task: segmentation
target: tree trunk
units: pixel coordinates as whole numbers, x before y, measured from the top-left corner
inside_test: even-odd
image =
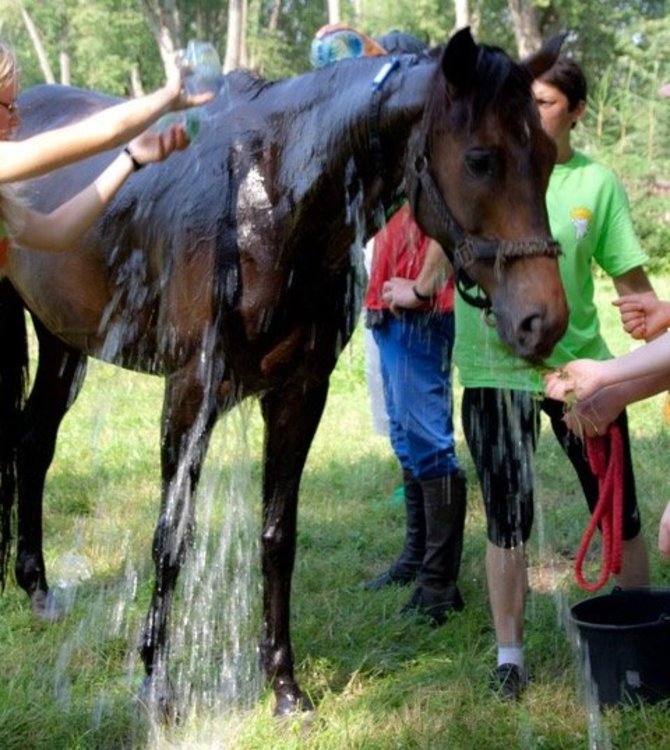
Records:
[[[513,24],[519,57],[523,58],[530,54],[537,51],[541,46],[542,40],[537,12],[531,0],[508,0],[508,5]]]
[[[46,51],[42,42],[40,34],[30,15],[21,3],[19,5],[23,22],[28,32],[34,48],[46,83],[55,83],[55,77],[47,56]]]
[[[132,97],[139,97],[145,94],[141,79],[138,64],[134,63],[131,68],[130,75],[130,92]]]
[[[280,14],[281,10],[281,0],[274,0],[272,8],[268,25],[268,29],[271,33],[276,32],[278,27]]]
[[[354,21],[354,26],[358,28],[363,27],[363,19],[364,13],[363,4],[362,0],[352,0],[353,11]]]
[[[141,7],[142,12],[157,43],[165,68],[173,62],[175,51],[183,46],[181,16],[174,0],[163,0],[162,4],[159,0],[141,0]]]
[[[246,59],[246,53],[245,48],[246,44],[245,35],[245,21],[247,13],[247,4],[246,0],[230,0],[228,10],[227,41],[223,69],[225,73],[244,66]]]
[[[340,6],[339,0],[327,0],[328,14],[328,20],[329,24],[337,23],[341,21]]]
[[[61,85],[70,85],[71,81],[71,72],[70,59],[68,54],[64,49],[59,54],[60,78]]]
[[[455,25],[454,30],[461,29],[471,25],[471,23],[468,0],[454,0],[455,16]]]

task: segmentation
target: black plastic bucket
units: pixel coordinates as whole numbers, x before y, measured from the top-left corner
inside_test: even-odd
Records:
[[[585,599],[571,608],[571,615],[580,635],[580,649],[584,668],[593,681],[599,703],[603,706],[638,700],[654,702],[670,698],[670,589],[638,589],[625,591],[616,588],[611,594]]]

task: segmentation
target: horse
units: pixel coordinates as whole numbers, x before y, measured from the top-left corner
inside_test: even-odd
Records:
[[[484,292],[501,338],[522,357],[544,357],[565,330],[567,309],[557,265],[557,245],[551,238],[543,199],[556,150],[542,129],[529,84],[557,58],[562,40],[550,40],[538,53],[518,63],[497,47],[477,45],[465,29],[428,54],[349,60],[290,79],[271,82],[240,72],[225,76],[226,89],[200,110],[201,132],[188,149],[131,175],[96,225],[66,253],[54,254],[13,247],[8,254],[0,284],[0,339],[3,343],[0,388],[0,474],[3,584],[9,564],[12,503],[17,504],[15,579],[29,596],[36,615],[47,617],[51,609],[42,546],[42,493],[61,421],[82,386],[88,356],[165,379],[161,427],[161,501],[152,550],[156,576],[140,647],[145,670],[144,696],[157,711],[170,712],[169,635],[174,587],[194,537],[195,494],[211,431],[218,418],[248,396],[259,398],[264,427],[261,552],[264,584],[260,663],[274,694],[277,716],[314,709],[295,678],[289,623],[291,580],[295,557],[299,484],[310,446],[324,408],[330,374],[359,317],[363,283],[359,250],[401,200],[410,200],[419,225],[441,244],[465,285],[476,282]],[[21,138],[109,106],[117,99],[89,91],[52,85],[35,87],[20,97]],[[114,156],[104,154],[25,183],[26,194],[37,209],[48,211],[87,185]],[[31,392],[23,398],[26,361],[26,309],[32,318],[38,342],[38,364]]]

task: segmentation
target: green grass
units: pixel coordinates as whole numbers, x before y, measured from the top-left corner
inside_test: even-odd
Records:
[[[292,611],[292,629],[297,675],[319,710],[311,722],[272,719],[272,696],[257,675],[255,646],[260,614],[260,585],[258,549],[261,430],[257,406],[249,402],[218,425],[204,472],[199,509],[198,553],[182,577],[182,600],[176,608],[175,675],[184,696],[190,683],[196,686],[182,725],[167,728],[154,725],[135,697],[143,673],[135,650],[151,590],[150,546],[159,502],[159,422],[162,382],[92,362],[85,388],[63,425],[45,496],[45,549],[52,583],[72,560],[87,563],[91,575],[78,586],[73,609],[63,621],[50,625],[34,622],[23,594],[11,583],[0,600],[0,746],[6,750],[117,748],[346,749],[581,750],[586,747],[653,750],[668,747],[668,714],[666,706],[638,706],[589,715],[576,653],[563,622],[570,605],[587,595],[572,583],[571,560],[587,521],[586,508],[572,471],[550,434],[543,435],[538,452],[537,522],[529,548],[532,582],[527,618],[527,661],[534,679],[522,703],[510,707],[490,695],[487,679],[496,656],[484,580],[484,518],[473,470],[459,429],[458,451],[469,477],[469,506],[461,584],[468,607],[439,630],[398,616],[409,591],[363,592],[359,582],[380,571],[400,548],[404,510],[395,493],[400,475],[386,439],[371,433],[359,330],[335,372],[326,413],[316,438],[303,481]],[[668,585],[670,573],[654,549],[660,513],[670,495],[667,476],[670,444],[660,396],[630,409],[640,501],[652,554],[654,584]],[[616,310],[608,305],[612,286],[600,283],[604,326],[612,348],[621,353],[631,345],[618,326]],[[233,661],[233,689],[216,691],[217,663]],[[668,299],[670,289],[659,281],[656,287]]]

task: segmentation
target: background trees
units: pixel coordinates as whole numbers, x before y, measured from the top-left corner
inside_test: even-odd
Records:
[[[128,96],[156,87],[164,77],[163,59],[192,38],[211,40],[217,47],[226,70],[245,66],[269,78],[287,77],[309,70],[309,46],[315,30],[328,21],[345,20],[375,35],[397,28],[406,30],[433,44],[444,42],[455,28],[469,23],[477,39],[505,48],[521,56],[537,48],[542,39],[562,29],[571,31],[565,48],[584,64],[591,91],[586,127],[579,131],[585,145],[612,164],[626,181],[634,201],[645,201],[645,211],[654,206],[640,230],[651,237],[652,254],[663,259],[670,245],[667,204],[670,187],[670,102],[657,93],[662,84],[670,81],[670,18],[665,0],[510,0],[270,0],[31,0],[0,0],[0,37],[15,46],[22,64],[23,86],[56,81]]]
[[[521,56],[537,48],[543,38],[562,29],[571,29],[570,47],[596,81],[620,58],[634,59],[642,77],[651,85],[654,74],[670,76],[670,50],[666,43],[670,27],[666,0],[513,0],[363,0],[49,0],[1,0],[0,35],[16,46],[23,64],[25,85],[53,79],[119,93],[131,93],[133,74],[147,89],[162,77],[161,58],[193,37],[214,41],[228,67],[249,67],[271,78],[295,74],[308,69],[308,47],[314,31],[325,22],[339,19],[353,23],[374,34],[401,27],[435,44],[444,41],[457,25],[470,24],[479,39],[514,50]]]

